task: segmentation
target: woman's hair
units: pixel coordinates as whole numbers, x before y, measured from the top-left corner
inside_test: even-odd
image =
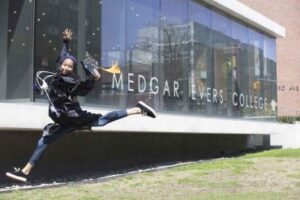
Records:
[[[65,55],[59,59],[59,68],[60,66],[63,62],[65,59],[71,59],[73,62],[75,67],[76,63],[77,65],[77,60],[73,55],[70,54],[66,55]]]

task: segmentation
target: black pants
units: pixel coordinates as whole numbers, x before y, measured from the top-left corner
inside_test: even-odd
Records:
[[[58,124],[52,124],[54,123],[46,125],[43,131],[43,135],[39,140],[35,149],[29,161],[30,164],[34,166],[38,161],[42,155],[47,146],[65,134],[73,132],[79,128],[74,128]],[[104,126],[109,123],[116,120],[123,118],[127,116],[127,114],[126,110],[120,110],[118,111],[114,111],[107,114],[103,116],[99,117],[98,121],[93,122],[90,126]]]

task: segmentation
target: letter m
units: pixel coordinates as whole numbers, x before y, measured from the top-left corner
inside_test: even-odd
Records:
[[[123,90],[123,79],[122,72],[119,77],[119,80],[116,75],[117,74],[113,74],[112,87],[112,89],[119,89],[120,85],[121,86],[121,90]]]

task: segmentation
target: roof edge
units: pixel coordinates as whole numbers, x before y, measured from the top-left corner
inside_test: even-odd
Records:
[[[240,2],[236,0],[202,0],[205,2],[210,5],[219,9],[232,16],[236,17],[249,24],[277,38],[281,38],[285,37],[286,33],[285,28],[282,26],[263,15],[251,8]]]

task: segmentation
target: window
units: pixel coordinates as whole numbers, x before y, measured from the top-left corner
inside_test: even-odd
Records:
[[[155,98],[159,92],[158,71],[158,48],[159,26],[159,0],[127,0],[127,11],[126,48],[126,56],[127,60],[126,71],[129,75],[127,79],[127,106],[134,105],[138,100],[142,100],[151,105],[154,105]]]
[[[160,62],[160,80],[161,84],[160,103],[161,109],[166,111],[181,112],[187,112],[188,98],[188,72],[190,64],[190,51],[191,27],[188,23],[187,18],[187,0],[161,0],[160,36],[159,48]]]
[[[79,8],[78,1],[49,1],[37,0],[36,3],[35,33],[35,46],[34,69],[34,73],[41,70],[51,71],[53,72],[57,71],[56,60],[60,53],[62,45],[62,33],[65,28],[69,28],[74,31],[73,38],[70,43],[69,48],[70,53],[77,57],[78,57],[77,47],[78,41],[78,14]],[[45,96],[35,92],[35,97],[36,101],[38,101],[45,98]],[[82,67],[78,63],[77,68]]]
[[[32,38],[30,34],[21,35],[23,24],[30,23],[24,28],[29,34],[35,22],[35,41],[34,71],[41,70],[56,71],[55,60],[59,54],[62,43],[62,31],[67,27],[74,30],[74,37],[70,45],[70,50],[80,61],[87,50],[99,63],[103,67],[109,67],[116,62],[120,65],[122,73],[114,75],[101,70],[102,77],[88,96],[80,99],[81,103],[92,106],[111,107],[129,107],[135,105],[136,101],[142,100],[155,107],[157,111],[185,114],[239,118],[249,118],[254,119],[263,117],[267,119],[274,118],[276,111],[274,104],[276,100],[276,46],[275,39],[231,17],[196,0],[119,0],[61,1],[53,0],[49,1],[35,0],[36,12],[34,22],[32,17],[33,9],[28,1],[23,1],[22,5],[15,5],[14,1],[2,1],[0,9],[6,10],[0,14],[2,19],[0,34],[7,39],[2,46],[8,48],[1,48],[1,63],[5,63],[7,58],[7,64],[1,65],[0,78],[1,83],[0,87],[6,89],[0,91],[0,99],[30,97],[31,85],[30,57],[32,59]],[[83,68],[78,64],[76,72],[84,78]],[[31,13],[18,18],[14,18],[18,13],[27,12]],[[36,101],[44,100],[43,96],[35,93]],[[13,89],[8,90],[8,85],[12,85]],[[18,66],[10,69],[6,66]],[[18,37],[25,41],[20,43]]]
[[[213,84],[212,73],[212,32],[211,28],[212,18],[212,14],[211,10],[199,4],[194,1],[189,1],[189,22],[192,28],[191,39],[191,68],[189,82],[189,112],[191,113],[208,115],[212,114],[212,105],[209,95],[207,93],[208,88],[212,88]],[[217,100],[220,101],[220,94]]]
[[[235,50],[231,36],[231,28],[230,19],[216,12],[212,12],[212,23],[213,37],[212,41],[213,45],[213,83],[212,91],[207,91],[210,97],[208,100],[214,104],[213,111],[215,115],[222,115],[233,116],[232,94],[234,90],[236,90],[234,81],[236,72],[236,54]],[[221,99],[218,103],[216,97],[219,92]]]
[[[32,75],[33,41],[33,10],[34,6],[31,1],[19,0],[2,0],[0,3],[0,36],[1,40],[0,47],[0,100],[22,100],[29,101],[32,95]]]

